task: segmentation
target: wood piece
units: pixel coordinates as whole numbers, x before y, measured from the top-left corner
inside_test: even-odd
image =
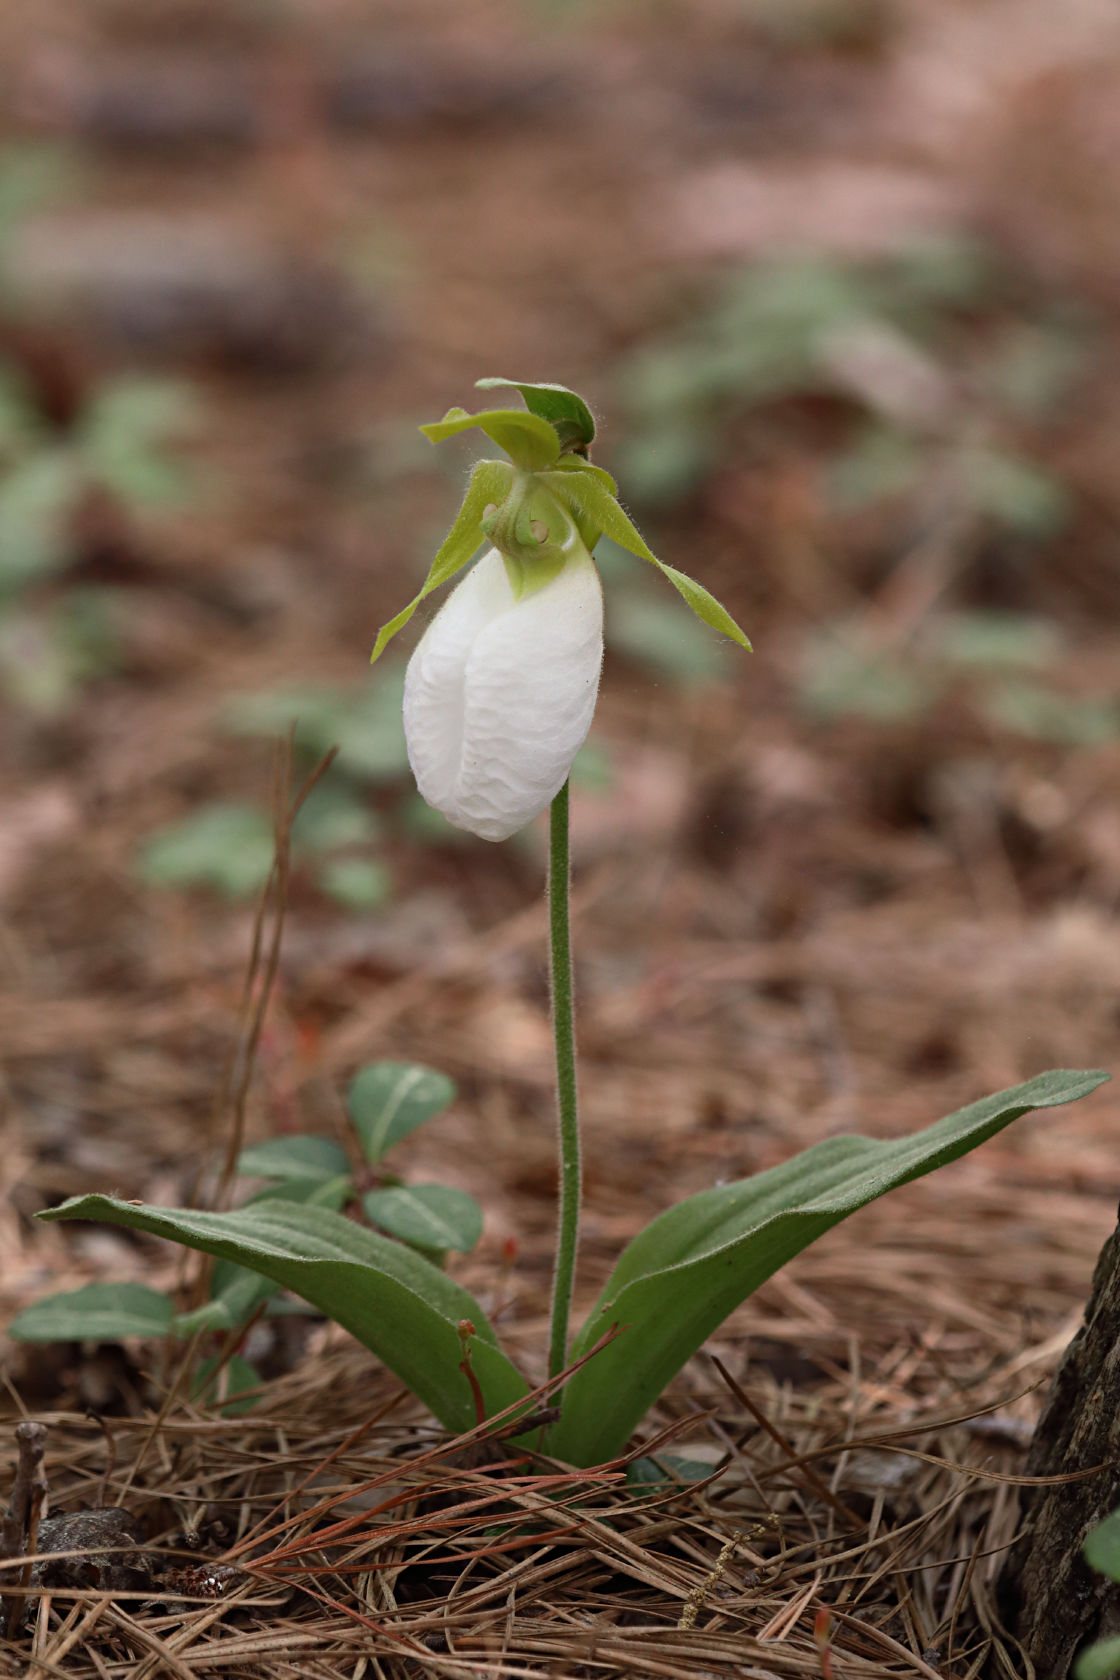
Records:
[[[1082,1476],[1031,1492],[1026,1497],[1027,1529],[1009,1557],[1000,1586],[1005,1620],[1030,1657],[1039,1680],[1066,1680],[1077,1652],[1094,1638],[1120,1633],[1120,1587],[1088,1568],[1081,1551],[1087,1531],[1120,1504],[1120,1225],[1100,1254],[1083,1323],[1064,1355],[1036,1430],[1026,1470],[1030,1476]],[[1082,1475],[1098,1466],[1106,1466],[1099,1475]]]
[[[43,1425],[25,1420],[16,1427],[15,1434],[18,1450],[18,1458],[9,1505],[0,1523],[0,1559],[20,1558],[34,1551],[40,1518],[49,1491],[43,1464],[46,1430]],[[25,1600],[21,1593],[4,1595],[4,1622],[9,1638],[13,1635],[22,1616]],[[27,1563],[22,1570],[19,1585],[25,1589],[30,1578],[31,1565]]]

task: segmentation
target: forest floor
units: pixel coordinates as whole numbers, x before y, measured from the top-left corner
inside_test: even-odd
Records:
[[[222,1076],[236,1045],[255,899],[159,878],[150,838],[216,805],[269,807],[277,747],[300,690],[333,696],[316,748],[349,727],[334,796],[375,830],[380,902],[341,904],[310,852],[293,871],[282,953],[249,1092],[246,1137],[338,1129],[349,1076],[372,1059],[424,1062],[457,1081],[455,1106],[401,1149],[401,1171],[469,1189],[486,1211],[484,1238],[454,1273],[501,1312],[502,1336],[542,1379],[555,1186],[541,833],[493,848],[423,822],[382,708],[363,711],[372,636],[403,602],[453,513],[469,448],[442,460],[414,433],[494,372],[566,382],[602,414],[602,452],[658,552],[707,584],[746,627],[757,651],[667,651],[656,591],[625,570],[591,753],[573,791],[574,889],[586,1191],[578,1309],[594,1300],[620,1247],[667,1203],[846,1130],[894,1136],[1051,1066],[1114,1066],[1120,1033],[1120,249],[1116,218],[1120,49],[1106,2],[809,0],[792,8],[693,0],[655,6],[297,4],[37,0],[0,15],[6,157],[48,146],[70,186],[0,229],[1,351],[53,436],[75,443],[99,393],[125,372],[188,384],[179,506],[85,481],[66,508],[61,554],[0,601],[0,749],[1,1317],[90,1280],[182,1285],[182,1259],[164,1245],[101,1227],[35,1224],[34,1213],[80,1191],[181,1204],[229,1139]],[[0,1495],[10,1484],[19,1416],[44,1423],[52,1514],[120,1503],[145,1548],[196,1546],[202,1562],[151,1589],[42,1593],[0,1646],[0,1672],[94,1676],[626,1675],[1020,1675],[996,1596],[1033,1424],[1115,1218],[1117,1099],[1109,1085],[1073,1108],[1025,1117],[977,1153],[859,1213],[766,1283],[685,1370],[645,1426],[713,1478],[635,1498],[620,1476],[575,1479],[541,1539],[542,1493],[444,1438],[386,1371],[333,1327],[305,1319],[262,1350],[263,1396],[235,1420],[187,1399],[158,1346],[5,1343]],[[894,275],[916,237],[981,245],[1005,278],[946,303],[920,354],[891,327],[814,346],[811,372],[746,404],[721,384],[719,332],[692,346],[711,363],[686,415],[708,454],[678,489],[664,438],[643,458],[635,395],[682,369],[647,359],[709,313],[720,278],[790,248],[814,250],[825,274]],[[915,444],[917,488],[835,516],[821,486],[854,422],[884,417]],[[1016,455],[987,501],[921,472],[952,433]],[[1074,368],[1050,406],[1007,413],[977,372],[999,350],[1041,385],[1072,343]],[[1013,634],[970,663],[928,653],[931,635],[996,623]],[[73,653],[75,612],[107,614],[107,639]],[[323,1552],[323,1523],[340,1509],[355,1522],[339,1555]],[[458,1531],[454,1510],[478,1494],[488,1522]],[[628,496],[624,466],[644,458],[652,476]]]

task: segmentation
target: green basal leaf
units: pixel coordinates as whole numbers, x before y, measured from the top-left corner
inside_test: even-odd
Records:
[[[1106,1680],[1120,1670],[1120,1636],[1113,1636],[1096,1642],[1081,1653],[1076,1659],[1073,1670],[1073,1680]]]
[[[1091,1567],[1116,1582],[1120,1582],[1120,1510],[1116,1510],[1090,1530],[1084,1542],[1084,1555]]]
[[[594,473],[570,472],[561,477],[557,472],[546,475],[549,486],[580,514],[591,520],[601,533],[632,553],[656,566],[671,582],[697,617],[712,628],[730,637],[747,650],[752,649],[748,638],[728,612],[704,587],[687,575],[659,560],[653,553],[611,492]]]
[[[370,1164],[378,1164],[389,1148],[444,1109],[456,1096],[456,1085],[446,1075],[421,1065],[392,1062],[368,1064],[355,1075],[348,1096],[348,1111]]]
[[[526,383],[494,377],[488,377],[474,381],[477,389],[516,388],[521,394],[529,411],[551,424],[556,431],[562,447],[587,446],[594,440],[596,427],[590,409],[583,399],[566,387],[552,383]]]
[[[443,1252],[449,1250],[466,1253],[474,1247],[482,1233],[483,1215],[478,1203],[466,1192],[454,1187],[437,1184],[416,1184],[372,1191],[363,1198],[364,1210],[371,1221],[400,1240],[425,1250]]]
[[[419,604],[432,592],[459,572],[470,560],[485,540],[481,525],[485,510],[491,503],[501,503],[509,493],[513,479],[513,470],[507,462],[485,460],[477,463],[472,471],[467,492],[451,529],[433,560],[421,589],[411,602],[379,630],[371,657],[371,663],[376,661],[390,640],[408,623]]]
[[[515,409],[493,409],[471,414],[457,407],[449,410],[441,421],[421,426],[420,431],[435,443],[473,428],[481,429],[508,454],[517,467],[529,472],[547,469],[555,463],[560,453],[560,440],[553,426],[535,414]]]
[[[245,1148],[238,1157],[237,1172],[243,1176],[303,1180],[329,1180],[349,1172],[349,1164],[344,1150],[333,1140],[314,1135],[293,1135],[272,1138]]]
[[[473,1428],[477,1419],[470,1387],[460,1370],[459,1321],[469,1319],[476,1329],[471,1344],[472,1364],[490,1416],[523,1398],[528,1386],[498,1345],[496,1335],[474,1297],[414,1251],[326,1209],[273,1199],[225,1213],[151,1207],[100,1195],[73,1198],[39,1216],[47,1220],[85,1219],[141,1230],[249,1267],[312,1303],[374,1352],[451,1431]]]
[[[8,1327],[8,1334],[17,1340],[32,1342],[91,1340],[107,1341],[128,1337],[162,1338],[171,1330],[174,1313],[173,1302],[165,1295],[136,1282],[92,1284],[38,1301],[17,1314]]]
[[[230,1330],[245,1324],[262,1304],[272,1301],[279,1292],[279,1286],[257,1272],[220,1258],[214,1265],[210,1282],[210,1299],[193,1311],[177,1315],[172,1326],[174,1334],[185,1339],[202,1330]],[[339,1211],[352,1192],[352,1179],[346,1174],[331,1178],[285,1178],[258,1191],[243,1206],[255,1205],[265,1201],[283,1200],[324,1207]],[[276,1303],[276,1310],[284,1310],[284,1303]]]
[[[578,1360],[613,1325],[625,1326],[625,1332],[574,1375],[564,1391],[561,1418],[545,1437],[548,1454],[582,1467],[604,1462],[621,1450],[643,1415],[684,1363],[739,1304],[786,1262],[850,1214],[885,1193],[963,1155],[1029,1110],[1060,1105],[1088,1094],[1109,1077],[1106,1073],[1057,1070],[978,1102],[909,1137],[887,1141],[847,1135],[824,1140],[786,1163],[750,1178],[691,1196],[656,1218],[624,1251],[597,1305],[575,1341],[571,1357]]]

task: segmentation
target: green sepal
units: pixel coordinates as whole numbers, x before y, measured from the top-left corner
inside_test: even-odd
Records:
[[[595,470],[582,472],[550,473],[543,476],[558,495],[565,499],[577,517],[592,522],[599,532],[630,552],[656,566],[670,581],[696,616],[713,629],[728,636],[750,652],[751,644],[745,633],[722,605],[701,585],[686,574],[663,562],[652,552],[631,520]]]
[[[514,409],[493,409],[471,414],[459,407],[451,408],[440,422],[423,425],[418,429],[433,442],[438,442],[473,428],[481,429],[510,456],[517,467],[530,472],[546,469],[555,463],[560,454],[560,443],[556,430],[547,421],[532,413]]]
[[[260,1202],[224,1213],[147,1206],[97,1194],[74,1198],[38,1216],[47,1220],[76,1219],[98,1221],[148,1232],[250,1268],[312,1303],[376,1354],[451,1431],[472,1429],[476,1422],[474,1396],[460,1368],[462,1357],[458,1326],[466,1318],[476,1327],[471,1343],[472,1364],[488,1417],[518,1402],[528,1393],[528,1384],[505,1355],[480,1305],[469,1293],[414,1250],[363,1227],[326,1208],[278,1200]]]
[[[470,560],[486,539],[481,524],[486,508],[493,503],[501,503],[509,493],[513,480],[513,469],[507,462],[483,460],[473,468],[466,494],[451,529],[434,558],[420,590],[411,602],[379,630],[370,662],[376,661],[390,640],[408,623],[419,604],[432,592],[458,573]]]
[[[589,447],[595,436],[595,422],[587,403],[570,389],[555,383],[530,383],[487,376],[475,381],[477,389],[515,388],[520,392],[530,412],[548,422],[554,427],[563,449],[576,449]]]

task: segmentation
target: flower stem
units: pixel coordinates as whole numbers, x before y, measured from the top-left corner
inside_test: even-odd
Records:
[[[549,1376],[556,1377],[567,1363],[569,1316],[574,1283],[581,1196],[581,1162],[577,1102],[577,1084],[569,905],[569,787],[566,781],[551,804],[548,890],[552,1013],[557,1080],[560,1179],[559,1226],[553,1284]]]

